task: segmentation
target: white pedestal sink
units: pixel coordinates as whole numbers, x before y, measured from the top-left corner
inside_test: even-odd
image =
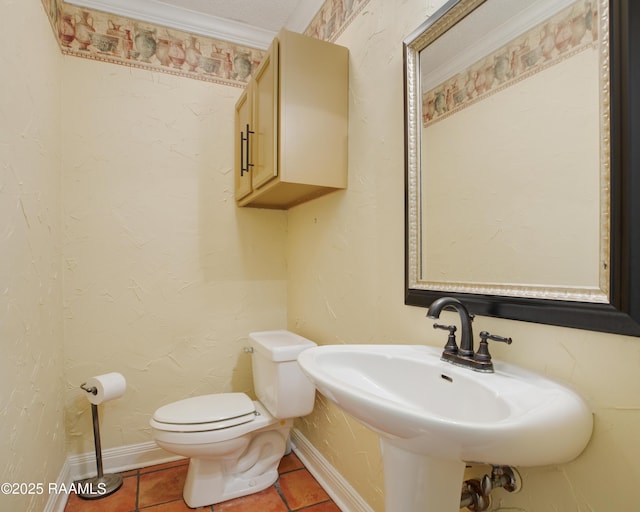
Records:
[[[323,395],[380,435],[384,466],[386,511],[391,512],[454,512],[459,510],[461,486],[466,462],[514,466],[533,466],[565,463],[577,457],[590,439],[593,421],[591,412],[581,397],[570,389],[538,374],[494,360],[495,373],[480,373],[439,360],[442,350],[432,347],[408,345],[332,345],[313,348],[301,353],[298,359],[300,366]]]

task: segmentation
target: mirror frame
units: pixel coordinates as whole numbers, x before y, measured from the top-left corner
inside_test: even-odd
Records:
[[[454,8],[463,9],[472,4],[477,8],[478,1],[450,0],[405,40],[403,46],[404,69],[405,157],[405,305],[427,307],[435,300],[443,296],[451,296],[462,300],[474,314],[640,337],[640,143],[640,38],[640,3],[636,0],[609,0],[610,120],[610,208],[610,302],[606,304],[468,293],[454,293],[410,288],[410,253],[412,249],[409,230],[411,213],[409,184],[412,154],[409,148],[409,96],[412,90],[407,65],[414,51],[409,44],[426,30],[439,18]]]

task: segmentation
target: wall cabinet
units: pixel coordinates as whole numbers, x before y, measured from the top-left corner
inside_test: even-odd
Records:
[[[348,50],[340,46],[284,30],[277,35],[263,60],[236,104],[235,125],[236,134],[235,153],[235,197],[238,205],[284,209],[335,190],[347,188],[348,80]]]

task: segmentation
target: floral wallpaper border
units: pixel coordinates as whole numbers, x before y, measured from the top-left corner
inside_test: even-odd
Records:
[[[423,126],[428,126],[484,98],[531,76],[589,48],[598,49],[598,8],[595,2],[579,0],[548,19],[429,91],[424,92],[422,98]]]
[[[84,8],[69,4],[61,0],[41,0],[63,53],[68,55],[145,69],[237,87],[244,87],[253,71],[263,59],[265,51],[131,19],[108,13]],[[326,0],[304,34],[333,42],[370,0]]]
[[[327,41],[334,42],[346,28],[364,8],[369,2],[369,0],[326,0],[323,5],[305,31],[305,35]]]

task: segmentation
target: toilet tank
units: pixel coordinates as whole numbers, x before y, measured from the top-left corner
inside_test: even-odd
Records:
[[[254,390],[259,400],[275,418],[286,419],[304,416],[310,413],[313,409],[315,397],[315,387],[304,374],[297,362],[297,357],[303,350],[316,346],[314,342],[286,330],[276,330],[249,333],[250,345],[253,350],[252,357],[252,365],[254,385]]]

